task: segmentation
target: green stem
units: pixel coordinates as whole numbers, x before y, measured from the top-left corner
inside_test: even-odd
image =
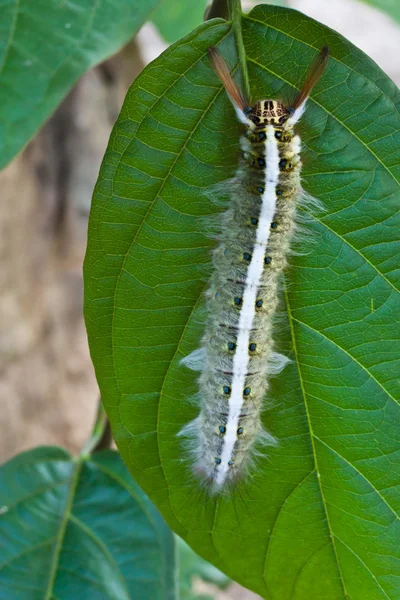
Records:
[[[228,0],[230,20],[231,20],[237,46],[239,58],[246,98],[250,101],[251,95],[247,67],[246,54],[243,41],[242,30],[242,17],[241,0]]]
[[[246,55],[243,41],[242,30],[242,15],[241,0],[213,0],[205,15],[205,20],[208,20],[212,18],[221,17],[232,22],[232,27],[234,34],[238,51],[239,61],[241,69],[244,88],[246,98],[250,102],[251,95],[247,68]]]
[[[100,398],[98,405],[98,409],[95,424],[89,438],[84,445],[80,453],[80,457],[85,458],[97,451],[109,447],[112,439],[110,426]]]

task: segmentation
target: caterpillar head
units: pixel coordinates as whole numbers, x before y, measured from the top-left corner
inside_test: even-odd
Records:
[[[244,111],[248,119],[253,122],[256,126],[275,125],[283,125],[287,120],[291,114],[290,109],[280,102],[275,100],[261,100],[252,107]]]
[[[286,123],[285,128],[290,129],[299,119],[304,111],[306,101],[311,91],[320,78],[326,67],[328,61],[329,53],[328,47],[324,46],[321,50],[311,67],[304,83],[297,95],[292,106],[287,107],[279,101],[275,100],[262,100],[258,102],[251,107],[245,95],[238,87],[234,81],[227,65],[215,48],[209,48],[208,52],[213,66],[234,106],[238,119],[244,124],[251,128],[264,127],[268,125],[278,126],[282,126]]]

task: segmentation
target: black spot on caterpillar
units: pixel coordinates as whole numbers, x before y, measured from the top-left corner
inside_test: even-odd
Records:
[[[214,252],[214,270],[207,295],[207,318],[202,347],[182,360],[185,365],[201,372],[199,380],[201,407],[199,416],[182,430],[181,434],[189,437],[195,472],[203,477],[213,492],[217,492],[244,475],[251,465],[259,443],[275,444],[274,438],[262,428],[261,415],[264,398],[268,388],[268,376],[280,372],[288,362],[285,357],[273,352],[272,324],[278,301],[278,284],[280,275],[285,267],[294,231],[296,204],[302,195],[300,180],[300,137],[294,133],[294,126],[303,114],[308,95],[324,71],[328,60],[328,48],[324,47],[313,64],[302,88],[291,108],[276,100],[261,100],[251,105],[235,84],[225,62],[213,47],[208,51],[213,66],[234,106],[237,118],[247,128],[241,140],[242,156],[235,179],[243,185],[232,185],[229,206],[222,218],[220,243]]]

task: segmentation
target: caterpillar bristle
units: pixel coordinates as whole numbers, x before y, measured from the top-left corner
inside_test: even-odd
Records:
[[[215,47],[211,47],[207,50],[214,69],[223,84],[228,95],[235,106],[239,111],[244,112],[248,105],[244,96],[234,81],[226,63]]]
[[[327,65],[329,57],[329,48],[325,45],[321,50],[311,67],[302,88],[296,98],[293,104],[293,110],[296,111],[302,106],[321,77]]]
[[[185,357],[181,360],[181,364],[192,370],[197,371],[202,371],[205,365],[206,355],[205,348],[201,348],[197,349]]]
[[[281,354],[276,352],[272,352],[269,358],[268,363],[268,375],[276,375],[282,372],[283,370],[291,360],[287,357]]]
[[[327,212],[327,208],[324,206],[323,202],[308,194],[302,190],[302,192],[299,196],[298,201],[298,206],[310,212],[313,217],[315,213],[322,213],[322,214]]]

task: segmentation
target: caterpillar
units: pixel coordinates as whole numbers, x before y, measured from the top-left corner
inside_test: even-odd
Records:
[[[275,439],[262,427],[261,416],[269,375],[280,372],[288,360],[273,351],[272,326],[278,302],[278,288],[280,276],[285,266],[295,227],[296,205],[303,195],[300,179],[301,162],[300,155],[301,144],[299,136],[294,134],[294,127],[304,112],[308,96],[322,74],[328,62],[329,50],[324,46],[314,62],[305,81],[292,106],[288,106],[277,100],[265,99],[251,105],[234,81],[227,64],[214,47],[209,49],[210,60],[232,103],[238,120],[245,126],[245,132],[240,142],[242,154],[236,175],[230,186],[229,206],[223,214],[218,246],[213,255],[214,269],[206,296],[207,321],[201,347],[182,360],[187,367],[201,371],[199,380],[200,414],[179,433],[191,439],[191,455],[194,460],[194,471],[202,476],[214,492],[218,492],[245,474],[254,461],[259,444],[276,444]]]

